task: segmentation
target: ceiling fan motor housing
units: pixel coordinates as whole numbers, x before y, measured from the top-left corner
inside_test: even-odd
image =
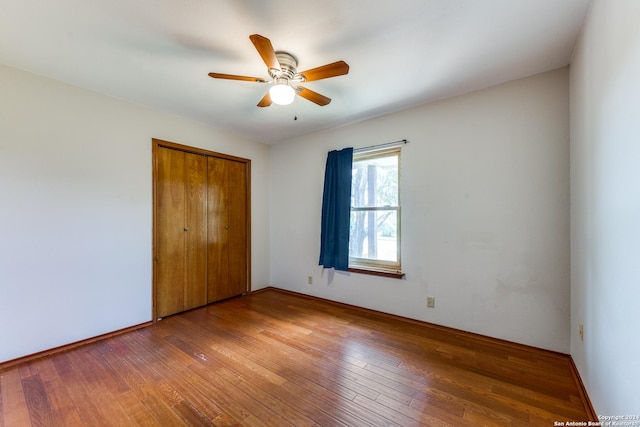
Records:
[[[275,79],[278,78],[282,78],[290,80],[297,74],[297,62],[296,58],[292,55],[286,52],[276,52],[276,56],[281,67],[280,70],[269,69],[268,71],[271,77]]]

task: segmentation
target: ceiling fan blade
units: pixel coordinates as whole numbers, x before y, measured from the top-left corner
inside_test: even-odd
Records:
[[[312,81],[348,74],[349,70],[349,66],[346,62],[342,61],[338,61],[333,63],[322,66],[298,73],[305,78],[305,81]]]
[[[296,88],[296,90],[298,95],[320,106],[324,106],[330,103],[331,99],[325,96],[306,88],[300,86]]]
[[[259,107],[267,107],[271,105],[272,103],[272,101],[269,92],[267,92],[257,105]]]
[[[261,57],[269,69],[273,69],[279,71],[282,69],[276,55],[275,51],[269,39],[257,34],[250,35],[250,39],[254,45]]]
[[[209,73],[208,75],[213,78],[223,79],[236,80],[244,81],[261,82],[267,82],[267,80],[261,78],[245,76],[234,75],[217,73]]]

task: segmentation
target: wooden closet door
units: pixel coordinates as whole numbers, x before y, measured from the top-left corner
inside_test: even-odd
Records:
[[[209,236],[208,257],[208,301],[209,303],[246,293],[247,287],[247,164],[222,158],[208,157],[208,232]]]
[[[228,207],[229,237],[228,243],[229,261],[229,277],[228,277],[230,292],[234,295],[239,295],[247,291],[248,283],[248,211],[247,164],[235,161],[229,161],[227,178],[229,197]]]
[[[207,162],[204,156],[158,146],[157,157],[157,202],[156,281],[156,317],[162,317],[206,304],[207,300],[206,287],[206,240],[207,236],[206,207]]]
[[[157,317],[163,317],[181,311],[184,306],[185,255],[185,238],[184,233],[186,207],[185,168],[185,157],[183,152],[159,146],[156,157],[157,176],[156,189],[156,312]]]
[[[207,304],[207,222],[206,218],[207,210],[207,156],[185,153],[185,185],[186,207],[184,231],[185,239],[185,262],[184,311]]]

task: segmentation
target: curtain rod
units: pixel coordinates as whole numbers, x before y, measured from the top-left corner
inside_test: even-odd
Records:
[[[384,148],[389,148],[402,145],[409,143],[409,141],[405,139],[400,140],[381,144],[375,145],[359,148],[352,150],[356,153],[361,152],[371,151],[369,150]]]

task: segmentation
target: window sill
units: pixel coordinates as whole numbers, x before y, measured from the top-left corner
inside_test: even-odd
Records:
[[[384,271],[380,270],[368,269],[357,267],[349,267],[347,271],[354,273],[371,275],[391,278],[400,279],[404,278],[406,274],[399,272]]]

